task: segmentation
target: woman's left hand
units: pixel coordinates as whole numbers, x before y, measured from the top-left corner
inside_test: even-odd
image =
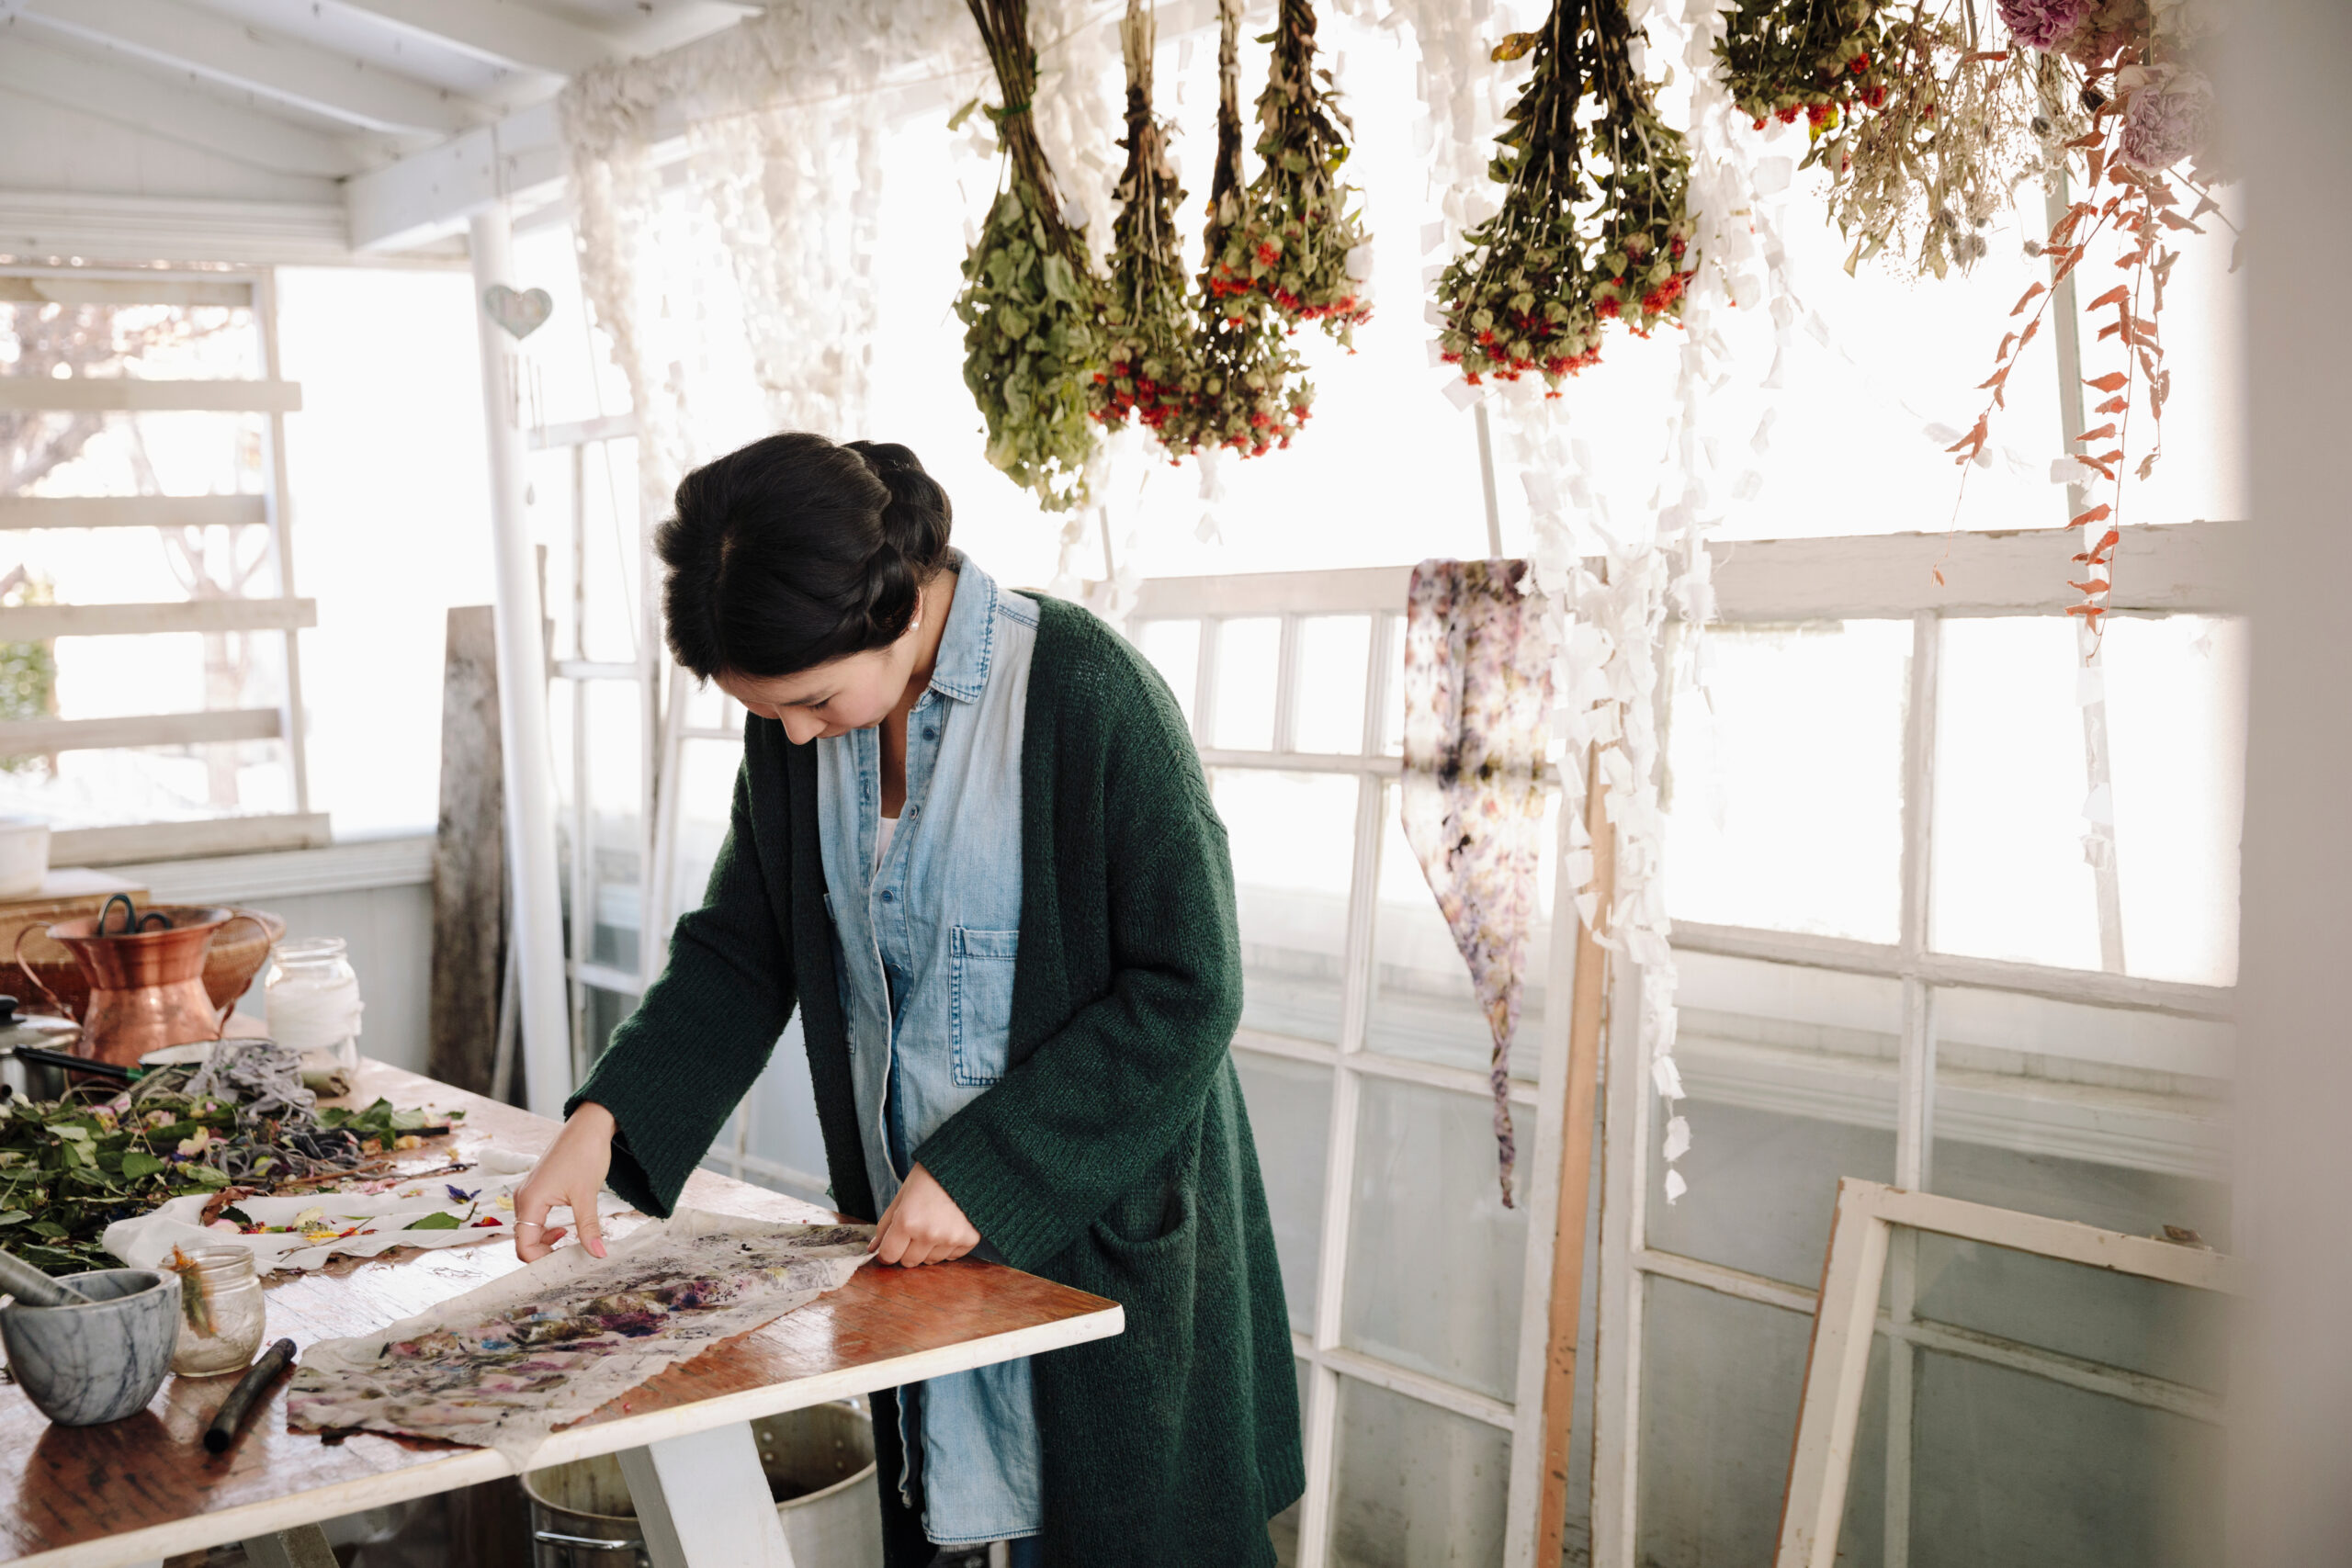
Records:
[[[981,1237],[954,1200],[921,1164],[917,1164],[879,1221],[872,1250],[881,1263],[909,1268],[961,1258],[977,1247]]]

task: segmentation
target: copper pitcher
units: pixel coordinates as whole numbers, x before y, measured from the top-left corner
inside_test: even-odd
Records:
[[[69,949],[91,984],[74,1055],[123,1066],[135,1066],[143,1054],[162,1047],[220,1039],[228,1010],[214,1010],[203,982],[207,954],[215,934],[239,919],[263,923],[250,913],[212,907],[163,906],[137,911],[127,897],[117,895],[96,917],[82,917],[48,926],[47,936]],[[118,904],[122,906],[121,930],[107,929]],[[50,992],[29,967],[24,971],[47,996]],[[31,929],[18,932],[18,949]]]

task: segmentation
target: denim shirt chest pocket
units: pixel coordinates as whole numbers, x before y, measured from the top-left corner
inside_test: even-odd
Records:
[[[1019,936],[1017,930],[997,930],[955,925],[950,931],[952,1078],[961,1087],[982,1088],[998,1083],[1008,1067],[1009,1031]]]

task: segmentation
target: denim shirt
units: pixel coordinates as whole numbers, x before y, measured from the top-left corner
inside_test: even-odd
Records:
[[[877,868],[882,770],[879,727],[817,741],[820,848],[866,1168],[877,1206],[893,1201],[923,1140],[1004,1074],[1022,895],[1021,758],[1029,672],[1038,618],[1031,602],[1009,594],[959,552],[952,560],[958,578],[929,685],[908,716],[907,795],[898,825]],[[1042,1472],[1028,1363],[1024,1359],[931,1380],[900,1394],[901,1421],[920,1420],[925,1533],[939,1545],[958,1545],[1028,1536],[1042,1527]],[[910,1467],[919,1445],[905,1444]]]

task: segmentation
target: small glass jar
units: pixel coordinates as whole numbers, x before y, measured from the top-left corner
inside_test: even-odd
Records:
[[[262,1344],[266,1325],[266,1301],[252,1253],[241,1247],[201,1247],[181,1255],[188,1259],[187,1267],[173,1266],[181,1276],[183,1310],[170,1365],[173,1373],[183,1376],[209,1376],[245,1370]]]
[[[264,984],[266,1021],[272,1039],[297,1051],[327,1051],[346,1073],[356,1071],[359,1064],[358,1039],[362,1010],[357,976],[347,959],[345,940],[329,937],[284,941],[277,944]]]

